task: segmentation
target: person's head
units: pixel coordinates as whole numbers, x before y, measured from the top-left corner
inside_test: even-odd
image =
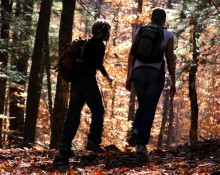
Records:
[[[97,37],[103,40],[103,41],[107,41],[109,39],[110,33],[109,33],[111,28],[110,24],[105,20],[104,20],[99,19],[95,21],[92,27],[92,33],[94,37]]]
[[[157,8],[153,10],[151,18],[151,22],[154,24],[156,24],[162,26],[165,24],[166,18],[166,13],[163,9],[159,8]]]

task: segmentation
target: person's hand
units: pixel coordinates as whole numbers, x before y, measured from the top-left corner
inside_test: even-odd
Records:
[[[130,92],[132,88],[132,83],[128,78],[126,81],[126,89]]]
[[[170,90],[170,97],[174,97],[174,96],[176,93],[176,89],[175,85],[171,85]]]

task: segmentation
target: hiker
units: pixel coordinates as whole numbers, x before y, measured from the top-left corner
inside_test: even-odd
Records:
[[[153,26],[162,27],[163,40],[160,46],[163,53],[161,61],[154,63],[152,60],[151,63],[145,63],[139,60],[132,54],[132,50],[135,46],[135,40],[140,29],[140,28],[136,31],[134,40],[132,44],[128,59],[128,65],[126,85],[126,89],[130,92],[133,85],[135,92],[137,96],[138,104],[138,108],[135,115],[131,132],[134,139],[135,137],[136,154],[143,155],[147,155],[147,149],[146,147],[149,141],[150,137],[150,133],[154,119],[156,108],[162,91],[164,86],[165,80],[165,61],[164,56],[165,56],[171,78],[170,96],[172,97],[176,94],[175,79],[175,72],[174,47],[174,41],[173,34],[165,28],[163,27],[165,23],[166,19],[166,14],[164,10],[160,8],[157,8],[153,10],[151,18],[151,25]]]
[[[106,71],[103,65],[103,60],[105,52],[105,46],[103,41],[108,41],[110,34],[110,30],[111,26],[107,21],[98,19],[92,26],[92,38],[87,41],[84,51],[84,66],[83,75],[78,79],[74,79],[71,81],[70,98],[69,107],[65,119],[63,128],[59,153],[55,158],[53,162],[55,164],[62,164],[60,165],[68,164],[71,152],[71,144],[77,132],[80,122],[81,112],[84,105],[86,103],[90,109],[92,114],[92,120],[90,126],[90,132],[88,138],[86,149],[87,150],[98,153],[102,153],[106,150],[100,146],[103,129],[104,111],[102,100],[102,96],[100,92],[96,78],[96,70],[98,69],[111,84],[112,80]]]

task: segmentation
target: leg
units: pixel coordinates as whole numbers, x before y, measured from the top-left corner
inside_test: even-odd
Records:
[[[68,109],[64,123],[62,134],[61,142],[59,154],[57,155],[53,161],[54,166],[55,165],[65,165],[69,164],[69,160],[71,153],[71,145],[72,141],[76,134],[80,121],[80,114],[82,109],[85,102],[83,96],[79,90],[74,86],[75,87],[71,87],[70,96],[69,108]]]
[[[136,73],[134,71],[134,87],[137,94],[138,102],[139,106],[135,117],[134,126],[138,128],[139,132],[136,138],[136,144],[144,145],[148,144],[150,136],[150,133],[154,118],[157,105],[158,102],[163,88],[164,82],[164,77],[161,73],[159,69],[152,68],[146,67],[146,69],[142,70],[137,70]]]
[[[90,76],[92,77],[87,77],[87,78],[86,82],[88,83],[87,86],[83,86],[85,87],[83,91],[84,96],[87,104],[91,111],[92,115],[92,119],[90,127],[90,132],[88,136],[88,140],[92,142],[97,145],[98,145],[101,143],[101,139],[103,130],[104,112],[104,108],[102,102],[102,98],[95,76]],[[89,83],[89,87],[88,85]]]
[[[80,123],[80,117],[81,111],[85,103],[85,100],[82,93],[77,87],[73,85],[71,88],[70,95],[70,99],[69,106],[64,123],[62,134],[61,144],[64,144],[68,146],[68,147],[72,147],[71,146],[72,141],[75,136]]]
[[[133,72],[132,78],[133,80],[133,85],[135,90],[136,96],[137,94],[138,106],[137,111],[136,111],[134,120],[133,124],[133,128],[135,128],[139,129],[141,125],[143,119],[144,111],[144,98],[145,90],[147,85],[146,76],[146,70],[141,70],[143,69],[136,68]]]

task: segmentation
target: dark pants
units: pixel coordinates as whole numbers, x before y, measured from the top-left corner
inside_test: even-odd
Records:
[[[79,80],[74,81],[71,83],[70,98],[69,107],[64,123],[62,134],[61,144],[65,144],[69,146],[71,145],[71,143],[75,136],[80,123],[81,112],[84,105],[86,103],[90,109],[92,114],[92,120],[90,126],[90,132],[88,136],[88,140],[98,145],[101,143],[101,139],[103,130],[104,110],[104,108],[102,102],[102,97],[97,83],[96,76],[94,75],[86,75]]]
[[[138,130],[138,134],[136,138],[136,144],[139,144],[144,145],[148,144],[150,137],[150,133],[154,119],[156,108],[162,91],[164,86],[165,78],[164,74],[161,70],[151,67],[146,66],[142,66],[134,69],[132,74],[133,84],[135,91],[137,95],[138,103],[138,109],[137,109],[133,125],[133,128],[137,128]]]

